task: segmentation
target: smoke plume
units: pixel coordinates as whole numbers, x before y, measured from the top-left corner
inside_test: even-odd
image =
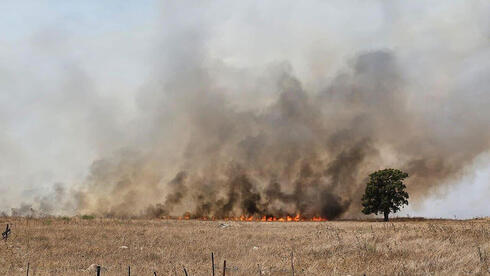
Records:
[[[406,186],[415,204],[436,188],[458,178],[473,160],[490,149],[490,115],[488,29],[478,27],[489,10],[480,11],[480,16],[459,15],[457,22],[472,23],[481,33],[461,37],[468,30],[454,28],[429,14],[420,15],[425,21],[415,22],[406,12],[410,4],[381,4],[374,14],[383,14],[383,21],[371,28],[363,23],[369,15],[361,14],[357,27],[339,24],[347,21],[351,5],[335,4],[345,16],[323,18],[313,9],[300,5],[295,10],[303,20],[294,20],[293,10],[284,5],[260,7],[249,7],[244,13],[236,11],[229,17],[218,12],[220,5],[210,3],[198,9],[189,4],[166,4],[158,25],[148,65],[151,71],[132,95],[130,120],[122,120],[111,111],[124,105],[106,96],[80,97],[94,89],[81,69],[74,68],[63,88],[74,101],[83,97],[89,107],[87,119],[80,124],[95,142],[96,160],[91,163],[87,176],[74,183],[58,184],[51,195],[35,199],[43,212],[53,213],[57,210],[117,217],[159,217],[185,214],[192,217],[269,216],[301,215],[305,217],[321,216],[329,219],[358,216],[367,176],[374,170],[390,167],[402,169],[410,175]],[[33,211],[29,205],[23,205],[16,213]],[[441,4],[450,15],[459,9]],[[243,23],[245,14],[260,23]],[[418,42],[410,46],[409,34],[419,38]],[[241,30],[243,37],[235,39],[234,28]],[[275,21],[268,17],[273,14],[285,16]],[[447,41],[459,37],[463,40],[451,45]],[[275,56],[270,61],[257,61],[266,56]],[[358,46],[357,43],[369,43],[369,47]],[[418,26],[428,34],[409,26]],[[294,29],[297,23],[305,30]],[[374,37],[367,39],[363,31]],[[86,110],[84,105],[74,110]]]
[[[329,86],[316,93],[307,92],[299,80],[288,69],[277,73],[277,97],[272,103],[258,110],[240,110],[229,103],[225,91],[219,88],[202,67],[184,53],[183,62],[166,88],[166,103],[161,113],[157,110],[155,116],[157,126],[171,109],[173,130],[178,141],[161,138],[158,129],[151,133],[151,141],[146,152],[125,152],[116,157],[97,161],[92,168],[85,197],[93,199],[80,210],[115,216],[162,216],[187,212],[196,217],[208,216],[223,217],[244,215],[251,216],[280,216],[300,214],[307,217],[320,216],[331,219],[359,211],[359,199],[369,172],[388,166],[398,167],[410,173],[409,192],[416,198],[454,175],[477,155],[489,148],[490,131],[482,125],[478,136],[469,131],[459,133],[457,137],[440,136],[430,123],[430,113],[424,116],[409,106],[403,71],[393,51],[378,50],[359,54],[348,71],[338,75]],[[385,155],[395,155],[394,162],[387,162]],[[173,144],[170,154],[161,148]]]

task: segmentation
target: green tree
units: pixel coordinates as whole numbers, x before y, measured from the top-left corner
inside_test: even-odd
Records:
[[[369,175],[369,181],[366,186],[365,193],[362,198],[363,213],[368,214],[375,213],[373,214],[384,213],[384,221],[388,221],[388,216],[390,212],[396,213],[403,205],[407,205],[409,196],[405,190],[406,186],[404,185],[403,180],[408,177],[408,174],[397,169],[383,169],[375,172]]]

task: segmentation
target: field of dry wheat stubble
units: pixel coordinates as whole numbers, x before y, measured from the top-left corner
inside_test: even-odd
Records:
[[[30,275],[95,275],[95,264],[102,265],[102,275],[127,275],[128,266],[131,265],[131,275],[153,275],[154,270],[159,275],[184,275],[184,265],[190,275],[211,275],[211,251],[215,254],[217,275],[222,275],[223,259],[227,261],[226,275],[291,275],[291,253],[293,253],[295,275],[421,275],[488,275],[490,247],[490,219],[484,219],[461,221],[437,220],[378,222],[337,221],[327,222],[249,222],[145,220],[59,218],[31,219],[33,218],[0,218],[2,228],[9,222],[12,232],[7,241],[1,241],[0,275],[26,275],[26,266],[30,264]]]

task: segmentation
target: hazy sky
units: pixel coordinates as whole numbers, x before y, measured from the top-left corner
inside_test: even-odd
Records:
[[[147,105],[142,105],[141,92],[159,86],[160,79],[171,79],[172,74],[165,65],[173,60],[169,53],[175,48],[193,48],[192,41],[175,39],[179,33],[194,32],[202,53],[202,63],[213,69],[209,72],[221,86],[229,88],[230,102],[239,108],[246,109],[256,104],[250,101],[251,95],[264,106],[275,95],[266,89],[271,85],[261,77],[272,67],[287,64],[308,91],[317,92],[348,67],[357,53],[379,49],[394,50],[402,65],[410,94],[410,104],[423,111],[438,105],[438,100],[456,93],[468,95],[459,115],[465,117],[467,107],[489,109],[490,100],[490,2],[486,1],[326,1],[47,1],[18,1],[1,0],[0,5],[0,210],[8,210],[24,202],[35,202],[37,197],[50,194],[54,183],[61,183],[66,187],[82,185],[93,161],[134,143],[135,132],[145,120]],[[450,184],[431,192],[426,202],[412,205],[401,213],[413,216],[458,217],[488,216],[490,212],[490,158],[488,148],[464,168],[464,174],[450,180]],[[440,133],[459,131],[460,127],[445,120]],[[490,128],[490,119],[485,112],[471,117]],[[244,75],[242,81],[233,81],[239,73]]]

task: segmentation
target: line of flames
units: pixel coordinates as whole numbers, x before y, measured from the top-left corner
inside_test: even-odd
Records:
[[[320,222],[327,221],[327,218],[319,217],[315,216],[310,218],[301,217],[299,214],[293,217],[291,216],[282,217],[266,216],[259,217],[255,216],[244,216],[244,215],[237,217],[227,217],[223,218],[207,217],[199,217],[195,218],[187,215],[183,216],[175,217],[165,217],[168,219],[187,220],[196,219],[194,220],[213,221],[217,220],[232,221],[255,222],[309,222],[307,221],[316,222]]]

